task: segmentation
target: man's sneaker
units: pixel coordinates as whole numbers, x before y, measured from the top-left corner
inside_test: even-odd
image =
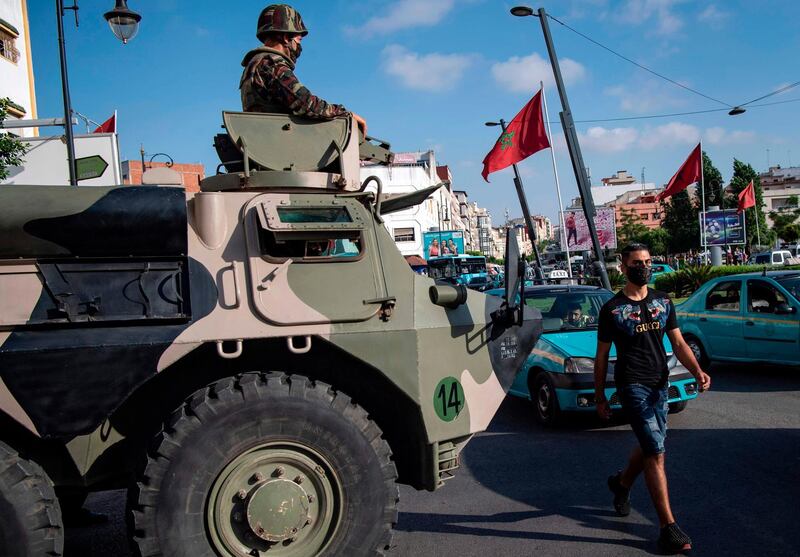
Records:
[[[630,503],[630,489],[622,486],[620,482],[621,470],[608,478],[608,484],[609,488],[614,495],[613,504],[615,509],[619,516],[628,516],[631,510]]]
[[[687,553],[692,549],[691,540],[689,536],[681,530],[677,523],[674,522],[662,528],[661,529],[658,541],[659,548],[666,553],[674,554],[679,553]]]

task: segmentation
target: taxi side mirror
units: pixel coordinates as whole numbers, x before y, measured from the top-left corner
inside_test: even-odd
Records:
[[[783,302],[776,305],[774,313],[777,315],[788,315],[796,313],[796,308],[792,307],[787,303]]]

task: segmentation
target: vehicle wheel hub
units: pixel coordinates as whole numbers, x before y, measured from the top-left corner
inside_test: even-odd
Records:
[[[550,395],[551,397],[549,386],[546,384],[542,384],[540,388],[538,394],[538,403],[540,412],[544,415],[549,411],[550,401]]]
[[[326,458],[304,445],[287,441],[266,443],[250,449],[236,456],[223,470],[212,484],[207,507],[206,522],[211,543],[218,554],[224,557],[248,557],[264,552],[270,556],[295,557],[317,554],[322,551],[338,529],[341,515],[342,485]]]
[[[308,514],[309,508],[308,495],[301,485],[289,479],[273,479],[263,483],[252,492],[247,503],[247,520],[252,531],[260,538],[270,542],[280,542],[294,537],[307,523],[311,517]]]

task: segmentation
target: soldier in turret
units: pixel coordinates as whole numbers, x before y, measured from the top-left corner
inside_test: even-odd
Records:
[[[287,4],[272,4],[263,9],[259,17],[256,36],[264,45],[247,53],[241,64],[245,67],[240,83],[243,110],[247,112],[285,112],[308,118],[325,120],[351,113],[342,105],[330,103],[314,95],[299,81],[294,72],[295,64],[302,51],[301,41],[308,32],[299,13]],[[365,136],[367,129],[366,121],[356,113],[352,114],[362,132]]]

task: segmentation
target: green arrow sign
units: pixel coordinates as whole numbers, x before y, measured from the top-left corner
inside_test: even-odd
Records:
[[[94,156],[85,157],[76,159],[77,175],[77,181],[92,179],[103,175],[109,164],[99,155],[92,155]]]

